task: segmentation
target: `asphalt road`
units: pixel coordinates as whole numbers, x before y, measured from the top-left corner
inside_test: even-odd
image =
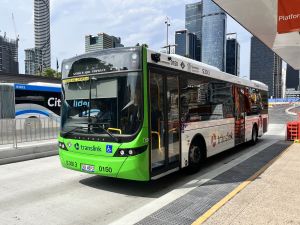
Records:
[[[293,115],[287,114],[286,114],[285,110],[293,105],[289,105],[287,106],[274,106],[271,108],[269,108],[270,122],[272,124],[285,124],[290,121],[296,120],[297,118],[298,117]]]
[[[179,172],[172,174],[157,181],[147,183],[113,179],[68,170],[61,167],[58,156],[39,159],[0,166],[0,224],[28,224],[32,225],[39,224],[61,225],[70,224],[75,225],[86,224],[108,224],[153,201],[176,189],[180,189],[184,185],[211,171],[236,159],[246,154],[249,149],[249,145],[243,145],[211,158],[206,162],[201,171],[194,175],[187,175],[183,172]],[[285,108],[279,107],[270,109],[271,123],[270,135],[260,140],[256,147],[258,148],[266,144],[271,139],[284,138],[282,135],[282,128],[287,119],[294,119],[284,113]]]

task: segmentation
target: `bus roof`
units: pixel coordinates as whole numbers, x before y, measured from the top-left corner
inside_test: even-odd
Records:
[[[28,85],[39,86],[50,87],[54,87],[61,88],[61,84],[50,83],[42,82],[30,82],[32,83],[28,83]]]
[[[147,52],[147,59],[148,63],[159,65],[163,67],[166,67],[195,74],[204,76],[209,77],[220,80],[227,81],[237,84],[263,90],[268,91],[268,86],[262,82],[256,81],[252,81],[230,74],[221,71],[217,68],[198,61],[181,56],[180,55],[172,54],[159,53],[155,51],[148,49]],[[153,60],[153,54],[159,56],[159,60]]]
[[[51,86],[43,85],[27,84],[19,84],[15,83],[14,86],[15,90],[23,90],[34,91],[51,92],[61,92],[61,85]]]

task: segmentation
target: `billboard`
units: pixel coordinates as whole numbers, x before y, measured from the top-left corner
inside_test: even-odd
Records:
[[[277,32],[280,33],[287,33],[291,32],[300,31],[300,0],[278,0],[278,7],[277,28]]]

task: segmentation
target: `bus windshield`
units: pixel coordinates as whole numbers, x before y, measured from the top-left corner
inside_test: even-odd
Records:
[[[92,135],[108,135],[108,132],[114,135],[120,136],[124,135],[126,136],[135,134],[141,126],[142,117],[141,72],[123,72],[121,73],[111,73],[78,78],[73,78],[64,80],[63,85],[63,90],[64,98],[62,106],[62,136],[65,133],[74,133],[78,134],[82,133]]]

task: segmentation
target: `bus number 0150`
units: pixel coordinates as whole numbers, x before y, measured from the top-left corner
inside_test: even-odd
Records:
[[[101,172],[112,173],[112,168],[110,167],[99,166],[99,171]]]

